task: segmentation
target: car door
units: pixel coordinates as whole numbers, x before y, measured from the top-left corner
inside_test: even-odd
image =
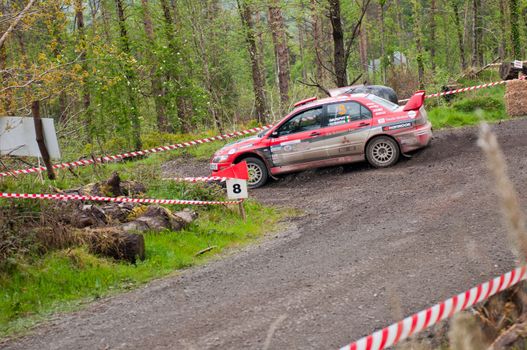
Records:
[[[341,102],[328,104],[326,108],[327,120],[328,125],[326,133],[327,140],[326,145],[328,156],[332,158],[335,157],[358,155],[363,153],[365,144],[368,139],[372,125],[372,114],[370,110],[358,102],[353,101]]]
[[[276,130],[270,141],[270,149],[274,166],[285,166],[327,158],[328,154],[321,141],[325,135],[324,126],[328,124],[324,122],[325,115],[323,106],[318,106],[298,113],[289,119]]]

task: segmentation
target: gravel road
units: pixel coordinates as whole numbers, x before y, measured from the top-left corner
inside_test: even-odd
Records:
[[[283,232],[271,235],[253,245],[177,275],[153,282],[137,290],[95,302],[82,311],[60,316],[36,329],[26,337],[2,345],[7,349],[260,349],[268,345],[270,349],[335,349],[392,322],[511,269],[515,263],[508,246],[491,182],[480,151],[476,145],[476,127],[436,132],[432,146],[389,169],[375,170],[363,164],[312,171],[287,176],[263,188],[252,191],[251,195],[270,205],[298,208],[305,214],[292,220]],[[516,120],[494,125],[509,162],[511,175],[525,207],[527,197],[527,136],[527,120]],[[188,176],[207,175],[205,162],[166,164],[166,172]],[[275,330],[267,345],[265,340],[271,328]]]

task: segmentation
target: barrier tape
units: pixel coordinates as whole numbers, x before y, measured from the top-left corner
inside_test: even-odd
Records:
[[[215,181],[224,182],[229,178],[225,177],[211,176],[213,177],[188,177],[168,178],[163,178],[163,180],[168,180],[182,182],[194,182],[192,183],[201,182],[211,182]]]
[[[105,156],[96,158],[79,160],[77,161],[60,163],[52,165],[53,169],[60,169],[84,166],[92,164],[116,161],[120,161],[124,159],[156,153],[207,143],[217,140],[222,140],[240,136],[244,136],[268,129],[273,126],[271,124],[261,127],[257,127],[241,131],[237,131],[230,133],[176,144],[158,147],[150,149],[130,152],[116,155]],[[45,171],[47,167],[41,166],[42,167],[27,168],[0,173],[0,177],[14,176],[14,175],[35,173]]]
[[[341,348],[341,350],[381,350],[390,347],[407,338],[449,317],[458,312],[484,300],[510,287],[527,278],[526,273],[527,266],[523,266],[493,279],[445,301],[406,318],[357,341]]]
[[[151,204],[170,204],[193,205],[219,205],[238,204],[242,202],[242,200],[232,201],[210,201],[190,200],[168,199],[150,199],[140,198],[118,197],[91,196],[85,195],[57,194],[38,194],[16,193],[0,193],[0,198],[34,199],[56,200],[65,201],[91,201],[114,202],[144,203]]]
[[[484,84],[468,87],[456,89],[449,91],[440,92],[427,95],[425,95],[425,99],[436,97],[440,97],[442,96],[455,94],[479,89],[491,87],[502,84],[506,84],[508,82],[504,80],[500,81]],[[409,101],[409,99],[403,99],[405,100],[400,100],[397,102],[402,103]]]
[[[239,136],[243,136],[251,134],[271,128],[274,125],[270,124],[265,126],[252,128],[241,131],[237,131],[230,133],[171,145],[163,146],[145,150],[134,151],[116,155],[105,156],[96,158],[79,160],[77,161],[60,163],[51,165],[53,169],[60,169],[84,166],[92,164],[116,161],[120,161],[124,159],[156,153],[183,148],[189,147],[214,141],[227,139]],[[425,98],[439,97],[483,88],[487,88],[508,82],[506,81],[495,82],[443,92],[426,95]],[[45,171],[46,167],[42,166],[38,167],[14,170],[0,173],[0,178],[10,176],[35,173]],[[406,102],[410,99],[398,100],[399,104]]]

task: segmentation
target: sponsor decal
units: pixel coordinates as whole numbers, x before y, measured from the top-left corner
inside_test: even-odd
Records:
[[[292,151],[293,147],[290,145],[285,145],[284,147],[283,145],[283,149],[285,152],[289,152]]]
[[[302,141],[298,139],[299,140],[294,140],[280,143],[281,146],[283,146],[299,143]]]
[[[407,128],[412,126],[412,122],[407,122],[405,123],[397,124],[389,126],[387,126],[383,127],[383,131],[389,131],[402,129]]]
[[[408,117],[412,119],[413,119],[415,118],[417,113],[414,111],[409,111],[408,113]]]
[[[385,118],[382,118],[378,119],[378,124],[384,124],[386,122]]]
[[[349,117],[348,115],[344,115],[342,116],[334,117],[330,119],[329,120],[329,126],[332,126],[344,124],[350,122]]]

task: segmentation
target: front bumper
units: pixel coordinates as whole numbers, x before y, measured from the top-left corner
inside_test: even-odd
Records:
[[[215,176],[216,173],[233,165],[230,163],[213,163],[211,162],[209,166],[209,167],[212,172],[212,176]]]

